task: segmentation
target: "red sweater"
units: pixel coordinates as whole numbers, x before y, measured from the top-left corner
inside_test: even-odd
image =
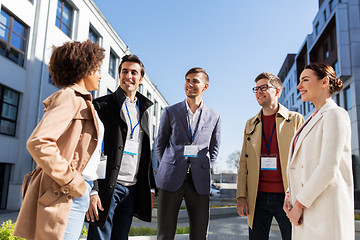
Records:
[[[270,147],[270,155],[277,154],[277,161],[276,165],[278,170],[260,170],[260,174],[258,190],[262,192],[283,193],[284,189],[282,178],[280,161],[279,157],[279,153],[277,139],[276,126],[271,140]],[[262,116],[262,120],[263,128],[267,142],[269,142],[271,135],[275,122],[275,118],[276,114],[268,116]],[[267,155],[267,149],[263,135],[262,138],[261,155]],[[260,164],[261,162],[259,158]]]

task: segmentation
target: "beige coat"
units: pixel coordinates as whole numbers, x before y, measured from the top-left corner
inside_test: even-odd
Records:
[[[354,206],[352,165],[351,152],[351,135],[350,120],[347,112],[342,108],[338,107],[334,101],[329,99],[326,103],[312,119],[305,125],[300,134],[295,147],[289,154],[288,172],[289,187],[292,205],[295,203],[296,199],[306,207],[303,214],[303,224],[299,226],[293,226],[293,230],[292,239],[299,240],[330,240],[349,240],[354,239]]]
[[[258,114],[247,121],[244,132],[243,146],[242,146],[237,183],[237,197],[246,197],[249,211],[248,220],[248,225],[252,228],[254,214],[258,189],[260,166],[260,160],[262,137],[262,123],[261,121],[262,109]],[[290,142],[296,131],[304,121],[304,119],[302,115],[298,113],[290,111],[280,104],[279,103],[279,108],[276,118],[276,129],[281,169],[284,188],[284,192],[287,188],[287,184],[286,169],[290,144]]]
[[[63,239],[72,202],[72,197],[81,197],[84,193],[86,189],[85,181],[81,174],[96,147],[97,143],[98,130],[91,96],[86,90],[75,84],[69,87],[61,89],[52,95],[43,102],[45,106],[44,115],[42,119],[34,130],[27,142],[27,147],[30,153],[37,164],[37,168],[32,173],[32,177],[27,189],[25,181],[23,187],[23,201],[16,224],[14,235],[28,239],[52,239]]]

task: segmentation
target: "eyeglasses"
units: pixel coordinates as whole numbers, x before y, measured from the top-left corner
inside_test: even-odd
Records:
[[[252,88],[253,92],[256,93],[260,90],[263,92],[267,90],[269,89],[267,88],[272,88],[277,89],[276,87],[266,84],[262,84],[264,85],[261,85],[257,87]]]

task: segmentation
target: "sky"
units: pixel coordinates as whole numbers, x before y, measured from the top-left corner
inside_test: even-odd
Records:
[[[170,105],[184,100],[186,96],[184,92],[185,74],[191,67],[201,67],[206,70],[210,78],[209,87],[203,95],[203,101],[221,115],[222,120],[221,129],[221,145],[217,161],[214,167],[215,172],[233,172],[237,169],[229,168],[226,162],[231,153],[241,150],[243,137],[243,132],[246,120],[258,113],[260,108],[251,89],[255,86],[254,80],[259,73],[270,72],[277,75],[288,53],[297,53],[308,34],[313,32],[313,22],[318,10],[318,0],[255,0],[251,1],[229,0],[93,0],[121,38],[130,48],[131,53],[136,54],[143,61],[147,74]]]

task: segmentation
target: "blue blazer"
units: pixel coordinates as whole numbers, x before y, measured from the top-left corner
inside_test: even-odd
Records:
[[[186,102],[184,101],[165,108],[160,120],[159,128],[155,146],[155,150],[160,163],[156,176],[156,184],[159,189],[173,192],[179,189],[182,185],[186,177],[189,165],[191,164],[191,173],[196,191],[200,194],[205,195],[210,193],[210,169],[217,158],[220,142],[220,115],[204,104],[202,109],[202,113],[200,119],[198,129],[194,137],[193,144],[198,146],[198,153],[197,157],[184,157],[184,145],[191,145],[191,138],[187,120],[187,113]]]

